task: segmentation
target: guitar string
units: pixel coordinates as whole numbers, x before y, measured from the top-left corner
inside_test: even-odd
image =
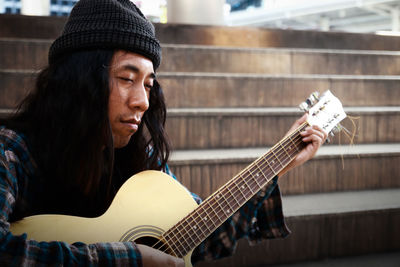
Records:
[[[273,157],[273,155],[269,153],[260,158],[265,160],[265,156],[269,157],[269,159],[274,158],[274,157],[278,159],[277,157],[281,156],[283,154],[288,154],[290,158],[290,156],[287,151],[282,147],[282,143],[288,142],[289,138],[290,140],[289,144],[290,143],[298,143],[296,138],[292,138],[293,134],[292,135],[288,135],[288,138],[284,139],[277,144],[277,146],[279,146],[283,148],[278,150],[279,151],[278,156],[274,155]],[[235,200],[235,196],[231,191],[231,196],[230,198],[226,198],[224,199],[226,203],[224,203],[224,206],[227,207],[232,208],[232,205],[232,197],[234,201],[238,202],[236,198]],[[254,191],[258,191],[260,190],[256,188],[263,188],[258,183],[256,179],[254,179],[255,177],[252,178],[256,181],[257,184],[255,190],[252,190],[251,186],[248,186],[250,190]],[[252,176],[251,171],[254,167],[255,166],[259,166],[255,164],[252,164],[245,170],[250,171],[250,176]],[[221,190],[217,190],[224,195],[227,196],[227,194],[222,192],[225,188],[225,192],[226,191],[227,185],[232,183],[227,183]],[[183,237],[189,247],[193,247],[186,239],[186,238],[185,234],[182,234],[181,238]],[[291,160],[291,158],[288,162],[284,162],[282,166],[282,162],[279,162],[283,169]],[[294,148],[289,151],[290,153],[291,151],[291,156],[295,155],[299,151],[294,151]],[[196,242],[189,237],[190,238],[188,239],[192,241],[191,243],[195,244],[202,240],[202,238],[196,237],[200,240]],[[269,174],[276,174],[276,173],[273,168],[274,167],[268,166],[273,172]],[[187,247],[185,245],[181,245],[182,249],[188,251]],[[269,182],[271,180],[266,177],[265,178],[265,184]],[[213,207],[212,206],[209,201],[203,204],[206,205],[208,204],[209,207]],[[302,127],[300,127],[293,132],[296,133],[301,130]],[[197,211],[196,214],[192,214],[191,218],[194,215],[200,216],[198,215],[202,215]],[[176,234],[172,232],[174,236],[170,237],[172,242]],[[233,209],[237,210],[242,205],[238,205],[238,206],[233,208]],[[204,209],[202,209],[202,213],[208,215]],[[235,195],[239,191],[241,193],[243,192],[239,189],[240,190],[236,190]],[[220,214],[216,213],[216,217],[218,218]],[[249,176],[247,177],[242,177],[242,179],[245,179],[249,177]],[[251,195],[247,197],[249,199],[253,196]],[[228,218],[230,216],[226,216],[226,214],[224,211],[224,215]],[[167,237],[169,233],[166,233],[167,235],[164,234],[165,237]],[[232,179],[232,182],[236,182],[235,179]],[[210,230],[207,224],[204,225]],[[215,229],[219,226],[215,225],[214,227]],[[181,249],[177,246],[176,246],[179,251]],[[265,163],[263,167],[265,170]],[[182,220],[181,222],[184,221],[188,221],[186,220]],[[296,136],[300,138],[302,137],[300,136]],[[223,211],[223,208],[221,208],[221,211]],[[220,220],[221,223],[224,220]],[[199,226],[200,230],[202,230],[201,226],[200,228]],[[293,147],[297,150],[295,145],[295,147]],[[285,152],[281,153],[279,153],[283,151]],[[208,235],[204,235],[205,237]],[[264,170],[261,171],[264,172]],[[185,229],[185,227],[182,228]],[[188,231],[185,232],[188,233]],[[292,141],[295,140],[297,141]],[[236,175],[239,176],[241,175]]]
[[[254,177],[253,173],[254,167],[259,168],[266,181],[262,182],[262,184],[266,184],[271,181],[273,176],[269,178],[265,176],[265,170],[264,172],[265,165],[263,161],[260,169],[259,164],[252,164],[225,185],[219,190],[216,192],[217,198],[221,193],[224,197],[223,200],[225,200],[224,206],[229,208],[224,213],[224,208],[220,208],[226,218],[222,220],[218,217],[222,215],[215,211],[215,216],[222,222],[227,218],[226,213],[231,215],[230,210],[235,210],[239,209],[241,205],[238,200],[235,196],[242,194],[244,196],[243,200],[250,199],[245,196],[243,192],[238,188],[236,188],[239,190],[233,193],[229,188],[230,188],[233,182],[236,187],[238,186],[238,182],[242,181],[244,187],[245,183],[249,189],[253,191],[246,181],[249,176],[247,173],[247,177],[243,177],[244,172],[248,172],[253,179],[249,181],[254,181],[254,185],[256,186],[256,192],[258,188],[262,188],[258,182],[259,173]],[[304,127],[309,123],[306,123],[296,129],[293,133],[289,135],[281,141],[274,147],[265,155],[255,162],[258,163],[263,158],[267,164],[267,170],[269,169],[273,172],[268,174],[267,176],[274,174],[276,175],[277,173],[274,169],[278,165],[278,169],[280,168],[279,165],[280,164],[283,170],[292,160],[291,156],[294,156],[299,153],[295,143],[292,139],[294,132],[296,134],[302,130],[304,130]],[[207,203],[212,209],[212,205],[216,203],[221,206],[221,203],[213,198],[208,201],[206,200],[204,204],[202,209],[198,209],[188,216],[192,217],[197,216],[198,219],[204,215],[209,216],[211,215],[205,210]],[[289,139],[295,146],[296,151],[292,150],[289,150],[290,154],[288,152],[283,146],[282,144],[288,142]],[[283,154],[287,154],[290,158],[284,158],[280,160],[281,155],[283,150]],[[275,152],[276,146],[280,146],[281,148],[277,150],[278,156]],[[232,209],[235,205],[235,203],[232,204],[232,198],[233,202],[237,202],[239,205]],[[274,165],[274,160],[277,159],[279,164]],[[207,235],[200,238],[196,235],[199,240],[204,239]],[[297,138],[302,136],[298,135],[293,139],[297,142],[296,138]],[[272,167],[269,163],[269,161],[272,157]],[[172,238],[172,242],[175,235],[175,233],[171,231],[173,235]],[[205,222],[204,224],[208,229],[209,227]],[[183,238],[186,242],[186,239],[184,235]],[[215,203],[211,203],[213,199]],[[186,219],[181,221],[187,221]],[[251,194],[250,198],[253,196]],[[202,218],[207,218],[206,216]],[[183,246],[184,250],[186,248]],[[237,194],[238,191],[240,194]],[[230,196],[227,194],[230,193]],[[300,140],[300,144],[302,143]],[[192,240],[188,237],[192,242]]]
[[[236,210],[241,207],[244,202],[240,204],[239,201],[246,201],[254,195],[254,191],[259,191],[265,184],[269,182],[276,172],[269,172],[267,176],[271,176],[270,178],[266,177],[266,165],[263,161],[262,165],[258,164],[254,164],[246,169],[247,173],[245,171],[247,178],[243,174],[236,177],[239,179],[232,179],[231,185],[234,184],[235,186],[232,190],[228,190],[230,186],[226,185],[217,192],[217,194],[224,196],[222,200],[226,201],[222,203],[224,207],[221,207],[220,210],[226,218],[222,219],[219,219],[220,224],[222,222],[231,215],[230,211]],[[246,184],[249,189],[253,191],[253,194],[246,196],[240,188],[241,183],[243,187]],[[204,209],[205,207],[197,211],[197,216],[203,217],[211,215]],[[255,176],[252,172],[254,171],[255,167],[260,169],[263,174],[264,178]],[[298,152],[293,149],[291,150],[286,150],[284,154],[288,154],[289,156],[293,156]],[[291,160],[285,159],[279,164],[284,168]],[[209,207],[213,207],[213,200],[208,202],[204,203],[204,206],[208,205]],[[252,177],[254,182],[251,184],[247,183],[248,177]],[[214,212],[217,218],[221,216],[222,213]],[[277,164],[267,169],[267,170],[276,168],[278,164]],[[275,157],[271,153],[268,160]],[[215,201],[219,206],[221,202]],[[279,153],[278,157],[282,155],[282,153]],[[259,180],[262,184],[260,186]],[[209,228],[207,224],[205,226]],[[211,217],[214,217],[212,214]],[[227,216],[225,215],[230,214]]]
[[[277,167],[279,171],[283,169],[292,161],[291,156],[294,156],[299,153],[297,145],[302,144],[302,137],[298,133],[309,123],[304,123],[286,137],[279,142],[264,155],[243,170],[215,193],[218,196],[222,194],[224,202],[224,207],[223,209],[220,202],[212,198],[208,202],[207,200],[203,203],[203,207],[193,212],[177,223],[176,227],[170,229],[178,228],[178,233],[171,231],[167,231],[163,236],[168,237],[170,232],[172,235],[171,240],[174,244],[174,237],[179,241],[183,236],[183,238],[189,246],[189,250],[183,244],[181,248],[188,252],[192,245],[187,242],[185,234],[181,234],[181,238],[177,238],[177,234],[179,234],[179,226],[181,226],[183,222],[187,222],[189,219],[197,216],[197,220],[204,215],[209,216],[210,215],[205,208],[207,204],[213,210],[213,206],[216,202],[221,208],[221,211],[226,218],[220,219],[221,214],[214,211],[216,218],[219,219],[221,223],[229,217],[226,213],[231,215],[245,203],[244,201],[241,205],[235,196],[242,194],[244,196],[243,200],[247,201],[254,195],[254,191],[258,191],[265,185],[272,180],[274,174],[278,173],[273,169]],[[240,189],[237,182],[241,182],[244,184],[252,191],[251,195],[246,197],[244,193]],[[259,168],[266,181],[261,181],[262,187],[258,182],[259,176],[258,171],[255,178],[253,174],[254,167]],[[293,150],[289,145],[289,149],[290,155],[288,152],[281,144],[288,142],[288,140],[295,145]],[[194,232],[199,240],[196,243],[189,235],[188,239],[195,244],[201,242],[207,235],[200,237]],[[237,191],[233,193],[229,189],[233,183],[237,187]],[[246,181],[251,176],[253,179],[249,181],[254,181],[253,185],[249,185]],[[280,157],[286,153],[290,158],[284,158],[280,160]],[[272,176],[269,178],[265,176],[265,168],[266,166],[268,171],[267,176]],[[232,200],[240,204],[236,208],[234,202],[232,205]],[[277,156],[275,152],[277,146],[281,146],[277,151]],[[247,177],[243,177],[244,172],[248,172]],[[263,160],[260,169],[258,162]],[[272,166],[268,163],[272,157]],[[278,164],[275,165],[274,160],[278,160]],[[255,190],[252,190],[252,186],[256,186]],[[206,222],[204,225],[210,230]],[[214,226],[213,231],[219,226]],[[229,208],[223,212],[225,207]],[[202,231],[202,226],[198,228]],[[279,164],[282,168],[279,170]],[[294,133],[297,136],[293,137]],[[227,195],[229,191],[230,196]],[[179,250],[178,246],[175,247]],[[269,172],[270,169],[273,172]],[[213,199],[215,203],[212,203]],[[265,165],[266,162],[268,166]]]
[[[216,217],[218,218],[220,223],[230,217],[225,215],[228,207],[228,214],[230,210],[236,210],[254,195],[254,191],[258,192],[263,186],[260,186],[256,179],[258,178],[253,175],[251,171],[255,168],[259,168],[264,176],[264,180],[263,184],[267,184],[272,178],[269,179],[264,175],[265,169],[273,171],[267,175],[277,174],[273,168],[285,168],[289,164],[292,159],[290,156],[293,156],[298,153],[297,146],[302,143],[302,138],[299,133],[308,123],[304,123],[291,133],[284,138],[273,147],[264,155],[247,167],[216,192],[215,194],[219,194],[226,197],[222,208],[221,203],[217,202],[226,219],[222,220],[218,217],[222,216],[216,212],[215,212],[212,201],[205,201],[203,205],[207,205],[213,209]],[[191,248],[204,238],[204,233],[202,227],[196,227],[202,231],[203,237],[200,237],[196,234],[198,240],[197,242],[188,236],[188,238],[191,242],[187,242],[186,236],[191,234],[187,231],[180,235],[179,239],[176,232],[170,231],[165,232],[163,236],[165,241],[168,238],[174,243],[177,250],[182,250],[178,247],[182,247],[183,250],[188,251],[187,246],[179,241],[183,239],[187,244]],[[198,220],[201,217],[205,218],[204,215],[209,215],[204,208],[194,212],[177,223],[176,227],[170,229],[177,228],[189,219],[195,220],[196,216]],[[253,193],[249,196],[245,196],[238,186],[237,182],[241,180]],[[238,200],[235,197],[238,193],[243,195],[244,202],[240,205],[232,204],[232,199],[239,204]],[[234,189],[236,191],[230,191],[230,197],[227,197],[227,188],[234,183],[237,183]],[[294,150],[289,145],[289,151],[291,154],[281,145],[287,143],[294,144]],[[272,159],[278,159],[278,164],[270,166],[268,161]],[[289,159],[286,158],[287,162],[285,162],[285,158],[282,163],[279,159],[284,154],[289,155]],[[252,177],[255,183],[249,185],[246,181],[250,177]],[[164,244],[158,249],[162,249],[166,252],[168,244]],[[271,154],[279,145],[279,148],[276,153]],[[214,225],[211,229],[216,229],[220,225]],[[243,177],[244,172],[248,172],[247,177]],[[161,240],[152,246],[160,245]],[[175,244],[175,239],[182,244]],[[210,230],[207,224],[205,224],[209,232]],[[261,165],[260,165],[258,161],[263,161]],[[182,228],[186,231],[186,226]],[[221,192],[225,190],[225,193]],[[202,211],[202,214],[198,213]],[[172,250],[174,250],[170,244]],[[169,234],[172,233],[172,236]]]
[[[293,138],[289,134],[288,138],[283,140],[278,143],[279,146],[283,148],[279,150],[280,152],[284,151],[284,153],[278,153],[278,157],[282,155],[283,154],[288,154],[290,159],[290,156],[294,156],[297,152],[298,153],[296,145],[301,144],[301,141],[301,140],[296,140],[299,138]],[[225,198],[225,202],[226,202],[225,206],[229,206],[229,208],[232,208],[231,202],[233,197],[234,202],[238,202],[237,198],[236,200],[234,193],[240,192],[244,197],[244,200],[249,199],[254,195],[252,193],[251,195],[246,197],[242,192],[240,189],[235,191],[233,194],[231,191],[231,198]],[[186,234],[182,234],[181,239],[183,236],[183,238],[189,246],[189,249],[196,245],[200,240],[201,242],[202,238],[199,238],[196,233],[196,235],[199,240],[196,243],[191,237],[187,238],[191,241],[192,245],[186,240],[186,236],[185,235],[190,233],[186,230]],[[289,154],[287,150],[282,147],[283,142],[284,143],[289,141],[288,140],[295,145],[294,149],[289,148],[289,152],[292,154]],[[248,186],[250,190],[254,191],[258,191],[260,190],[256,188],[261,188],[261,186],[257,183],[255,190],[253,190],[251,186],[255,186],[253,185],[255,184]],[[189,251],[187,247],[187,246],[181,244],[180,247],[184,250],[188,252]],[[207,205],[213,209],[213,207],[210,202],[205,202],[204,205]],[[270,155],[264,155],[264,156],[259,158],[262,159],[266,156],[269,156],[269,160],[271,158],[273,158],[271,153]],[[268,179],[266,176],[265,179],[264,184],[268,183],[271,179]],[[284,162],[284,165],[281,164],[283,168],[292,160],[289,160],[289,162]],[[242,205],[236,205],[238,206],[233,208],[233,209],[237,210]],[[175,233],[172,232],[174,235],[171,239],[172,243],[174,241]],[[216,229],[219,225],[215,225],[213,222],[214,226],[212,229]],[[216,217],[219,218],[219,213],[215,212]],[[181,251],[181,250],[177,244],[176,246],[177,250]],[[226,189],[226,185],[225,184],[224,188],[221,188],[221,192],[225,189]],[[250,169],[255,167],[250,165],[247,169]],[[249,177],[242,177],[242,178],[245,182],[245,179]],[[210,230],[207,224],[204,225]],[[269,169],[273,170],[272,168],[268,165]],[[203,207],[202,211],[205,212],[204,207]],[[197,216],[198,215],[202,215],[200,214],[197,211]],[[224,221],[219,219],[220,223]],[[227,217],[225,213],[224,214],[228,219],[229,215]],[[192,217],[196,214],[192,214],[191,218]],[[187,228],[183,227],[184,231]],[[202,227],[199,227],[200,230],[202,230]],[[176,239],[177,241],[182,240],[180,239]],[[272,172],[271,175],[275,173],[276,172]],[[265,163],[263,168],[265,169]],[[260,171],[264,172],[264,169]],[[225,195],[227,194],[223,193],[221,194]],[[223,211],[223,208],[221,208],[221,211]],[[184,222],[188,220],[182,220]],[[204,235],[205,238],[208,235]],[[274,157],[277,158],[276,154]],[[256,166],[258,165],[254,164],[252,164]],[[297,130],[300,131],[300,128]],[[301,139],[301,136],[297,136],[300,137]],[[208,215],[207,212],[206,215]],[[299,141],[300,141],[300,142],[296,142]],[[236,179],[231,179],[234,180]]]
[[[227,196],[227,192],[230,191],[230,197],[224,199],[226,203],[224,203],[224,206],[227,206],[232,209],[237,210],[243,204],[239,204],[238,199],[239,198],[235,198],[235,194],[238,195],[238,191],[243,197],[241,198],[245,201],[253,196],[251,195],[246,196],[240,189],[238,190],[234,190],[237,192],[233,192],[233,190],[226,190],[226,188],[223,189],[225,190],[219,190],[222,194]],[[209,203],[204,203],[204,207],[202,208],[208,208],[206,207],[213,209],[217,219],[219,219],[219,223],[222,223],[225,219],[225,217],[222,221],[218,216],[218,212],[215,211],[212,205],[213,203],[211,202],[207,202]],[[289,155],[288,150],[285,149],[285,153],[290,156],[288,157],[295,155],[296,151],[295,152],[293,148],[291,151],[289,147],[289,151],[290,153]],[[197,215],[203,216],[205,212],[203,209],[202,212],[198,212]],[[254,183],[250,186],[248,186],[250,190],[256,191],[251,187],[254,187]],[[266,176],[264,181],[266,185],[269,180]],[[195,233],[192,234],[196,234],[196,235],[198,239],[197,243],[203,239],[199,238],[197,234]],[[192,237],[188,239],[193,243],[196,244]],[[282,161],[284,165],[288,164],[287,160]],[[215,229],[219,226],[214,223],[214,229]],[[258,184],[256,190],[262,187]],[[247,184],[246,180],[245,179],[241,182]],[[235,202],[240,205],[236,205],[235,203],[232,204],[232,200],[233,198],[233,202]],[[204,224],[208,229],[209,230],[208,224]],[[294,144],[293,140],[294,139],[290,138],[287,139],[292,139],[291,142]],[[285,142],[281,142],[280,145],[284,144]],[[234,184],[238,187],[238,183]],[[221,207],[221,211],[225,210]],[[193,245],[189,244],[189,246],[193,247]],[[185,232],[184,234],[184,239],[186,239],[185,236]],[[205,237],[209,234],[202,236]],[[185,250],[185,246],[180,246],[183,247]],[[266,172],[263,169],[262,172]],[[230,216],[226,216],[227,219]],[[251,168],[249,170],[251,173]],[[211,215],[209,214],[205,213],[207,214],[205,215]],[[187,231],[186,231],[187,234],[189,232]],[[218,201],[218,205],[220,205]],[[200,229],[202,230],[201,226]],[[210,221],[213,222],[213,220]],[[254,166],[253,169],[254,171]],[[239,188],[234,188],[237,189]],[[210,216],[213,217],[215,216]],[[287,144],[287,140],[286,141]]]
[[[294,133],[295,134],[299,134],[297,133],[302,130],[306,124],[301,126],[290,134],[276,145],[274,148],[278,146],[282,147],[282,143],[288,142],[290,140],[289,144],[290,143],[296,144],[295,145],[295,149],[297,150],[296,145],[301,144],[301,140],[296,139],[301,138],[300,134],[293,138]],[[267,154],[263,156],[258,160],[265,160],[266,157],[269,160],[274,157],[276,158],[277,156],[276,155],[272,156],[272,154],[268,153]],[[163,235],[165,238],[170,237],[171,241],[174,242],[174,238],[176,238],[177,237],[174,232],[170,231],[173,235],[174,236],[169,236],[168,232],[167,232]],[[177,245],[176,243],[175,247],[179,250],[180,250],[179,246],[183,249],[187,251],[188,251],[187,246],[183,245],[185,244]],[[283,149],[279,149],[278,157],[282,155],[283,154],[288,154],[287,150]],[[185,234],[182,234],[180,239],[177,238],[176,240],[180,241],[182,237],[190,247],[194,247],[186,240]],[[231,199],[226,198],[224,206],[226,207],[227,206],[231,207]],[[254,191],[259,191],[260,190],[256,188],[261,188],[260,184],[256,185],[256,186],[255,190],[253,190],[251,186],[254,186],[254,184],[249,186],[246,182],[250,190]],[[232,179],[232,181],[219,190],[217,192],[221,193],[227,186],[233,182],[238,179]],[[264,170],[266,166],[267,167],[273,171],[271,174],[276,174],[272,166],[267,166],[263,163],[262,169],[263,168]],[[249,171],[255,167],[253,166],[259,166],[255,164],[250,164],[245,170]],[[192,241],[191,243],[195,244],[202,240],[202,238],[196,237],[200,240],[196,242],[195,242],[189,237],[190,238],[188,239]],[[292,149],[290,151],[292,156],[299,152]],[[199,215],[198,211],[193,214],[190,214],[192,218],[196,214],[198,218],[200,214]],[[284,165],[281,164],[283,169],[291,160],[290,158],[289,162],[284,163]],[[265,177],[266,181],[265,180],[265,184],[272,180]],[[209,207],[213,207],[212,206],[209,201],[208,203],[204,203],[204,205],[208,204]],[[253,175],[250,174],[250,175],[246,177],[242,177],[242,181],[243,180]],[[181,220],[181,222],[183,222],[188,221],[186,220],[190,218],[190,216],[185,220]],[[242,172],[236,176],[242,176]],[[251,198],[253,194],[247,197],[249,199]],[[234,208],[235,210],[241,206],[240,204],[239,206]],[[234,196],[231,191],[231,195],[234,199]],[[178,223],[177,225],[179,229],[180,224]],[[217,219],[219,214],[217,213],[216,212]],[[207,224],[204,225],[208,228],[209,228]],[[257,182],[258,181],[253,178],[257,184]],[[237,198],[233,200],[237,202]],[[203,209],[203,213],[204,215],[205,210]],[[270,151],[274,149],[272,148],[271,147]],[[235,193],[238,193],[237,189]],[[223,195],[227,195],[224,192]],[[221,208],[221,211],[223,211],[223,208]],[[183,229],[187,229],[184,226]],[[201,226],[200,228],[199,226],[200,230],[202,230]],[[285,152],[281,153],[279,153],[283,151]],[[186,232],[188,234],[189,234],[187,230]],[[296,141],[300,141],[299,143]],[[222,221],[220,220],[220,222],[224,222]],[[217,225],[215,229],[218,227]],[[224,215],[226,216],[225,212]],[[238,191],[241,192],[240,190]]]

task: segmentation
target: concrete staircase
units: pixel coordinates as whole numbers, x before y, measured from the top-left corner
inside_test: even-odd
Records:
[[[205,198],[281,139],[295,119],[302,115],[296,106],[312,92],[329,89],[341,99],[348,114],[357,118],[357,134],[352,147],[343,134],[322,147],[315,159],[289,173],[280,180],[287,222],[293,233],[287,239],[266,241],[250,248],[246,241],[241,241],[235,256],[198,266],[261,266],[267,264],[280,264],[331,258],[400,251],[400,137],[400,51],[400,37],[315,32],[177,25],[156,25],[157,33],[163,45],[163,60],[158,75],[165,92],[169,111],[167,128],[175,149],[170,164],[175,173],[188,188]],[[41,18],[0,15],[0,113],[7,114],[26,93],[31,85],[38,69],[46,64],[48,46],[62,28],[65,18]],[[343,123],[349,130],[353,129],[352,121],[348,120]]]

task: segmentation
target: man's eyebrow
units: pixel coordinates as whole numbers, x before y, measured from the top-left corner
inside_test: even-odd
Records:
[[[138,67],[134,65],[130,64],[126,64],[128,65],[123,65],[123,67],[121,68],[125,69],[130,70],[136,73],[139,73],[140,71]],[[150,75],[150,78],[155,79],[156,79],[156,77],[155,73],[152,72]]]

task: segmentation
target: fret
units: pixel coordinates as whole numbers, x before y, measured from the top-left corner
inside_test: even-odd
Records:
[[[214,211],[213,206],[212,208],[212,203],[208,201],[209,202],[204,203],[204,207],[202,208],[206,216],[207,215],[208,215],[209,221],[212,222],[213,226],[212,225],[211,230],[212,228],[217,226],[216,222],[215,224],[215,219],[219,219],[218,214],[217,214],[214,212],[212,215],[211,211]],[[210,229],[208,226],[210,225],[206,224],[209,232]],[[208,207],[205,206],[208,205]],[[214,215],[216,216],[213,216]]]
[[[207,232],[205,233],[204,231],[204,227],[202,226],[206,226],[208,228],[207,224],[209,220],[209,216],[208,215],[205,211],[204,209],[204,205],[196,212],[198,216],[196,222],[198,226],[198,228],[201,232],[201,233],[203,236],[208,233]]]
[[[249,184],[248,184],[246,180],[248,179],[242,177],[243,182],[245,183],[250,190],[252,195],[254,195],[256,192],[255,193]],[[249,173],[248,169],[247,172]]]
[[[267,182],[268,180],[268,179],[265,175],[263,170],[260,168],[258,164],[255,164],[257,168],[258,168],[262,175],[264,177]]]
[[[180,257],[182,256],[184,252],[182,251],[185,251],[185,247],[180,238],[179,238],[180,236],[175,234],[174,231],[172,231],[173,235],[174,236],[170,238],[174,245],[175,244],[176,249],[175,251],[178,257]],[[175,228],[174,228],[174,230],[179,230]]]
[[[276,176],[277,174],[277,173],[273,168],[270,163],[268,159],[264,160],[266,161],[269,167]]]
[[[245,194],[243,193],[242,189],[245,189],[245,181],[243,180],[244,178],[240,176],[242,184],[241,186],[237,185],[241,194],[243,195],[243,199],[246,200],[247,200],[247,198]],[[236,179],[239,183],[240,182],[238,178]]]
[[[212,211],[215,216],[214,215],[215,220],[212,220],[214,225],[214,227],[217,227],[221,222],[222,224],[223,220],[221,220],[219,216],[217,211],[214,209],[214,205],[211,203],[213,199],[215,203],[215,199],[213,198],[211,198],[208,202],[203,205],[207,204],[211,208],[210,211]],[[218,221],[215,225],[214,221],[215,221],[218,220]]]
[[[227,204],[228,208],[229,209],[224,209],[224,213],[231,213],[231,211],[235,208],[232,208],[232,206],[229,200],[228,199],[227,195],[228,191],[230,194],[230,192],[226,186],[223,190],[225,190],[227,193],[222,194],[225,196],[224,199]]]
[[[197,209],[192,215],[188,216],[187,223],[190,228],[190,225],[192,229],[195,230],[194,232],[199,239],[200,239],[200,236],[203,232],[203,230],[200,224],[201,222],[201,221],[197,219],[201,216],[200,211],[201,213],[202,209]],[[194,226],[191,226],[192,225]]]
[[[292,138],[290,137],[292,136],[288,136],[288,137],[293,145],[293,146],[296,150],[298,153],[299,151],[296,144],[294,143]],[[289,147],[290,149],[292,148],[290,147]]]
[[[288,156],[289,158],[289,160],[291,160],[291,156],[290,155],[287,151],[285,147],[285,145],[284,147],[280,141],[279,144],[283,149]]]
[[[242,206],[241,205],[239,201],[238,201],[236,197],[237,193],[233,193],[231,189],[229,188],[231,187],[227,187],[228,190],[231,194],[233,198],[236,202],[238,207]],[[237,188],[238,188],[235,182],[236,181],[232,182],[232,185],[233,183],[236,187]],[[240,189],[239,190],[240,192]]]
[[[299,128],[298,127],[297,132],[300,137],[301,138],[302,138],[301,135],[301,131],[305,130],[303,129],[305,128]]]
[[[259,189],[260,187],[261,189],[261,185],[258,183],[257,179],[259,176],[258,172],[255,176],[254,176],[252,172],[251,171],[250,169],[249,172],[253,179],[256,183]]]
[[[219,201],[216,201],[218,204],[222,213],[225,215],[224,213],[224,209],[221,204],[219,200],[220,200],[221,198],[221,194],[219,191],[217,195],[216,196],[216,197],[218,200]]]
[[[275,150],[271,150],[271,151],[273,155],[277,160],[282,167],[284,167],[284,166],[281,161],[280,162],[278,155],[277,157],[274,151]]]
[[[242,178],[243,186],[242,184],[242,189],[246,189],[245,188],[246,185],[249,190],[247,192],[251,193],[250,194],[250,196],[254,195],[255,193],[249,185],[246,180],[247,180],[244,176],[243,178],[243,173],[240,177]],[[246,198],[247,199],[248,199],[247,195]]]
[[[170,238],[168,237],[169,233],[173,232],[172,228],[171,231],[165,232],[162,237],[166,242],[166,243],[171,250],[174,255],[178,257],[180,256],[179,250],[176,244],[172,238],[172,237]]]
[[[184,252],[185,251],[196,244],[196,241],[193,240],[193,236],[197,237],[200,241],[201,239],[194,231],[192,236],[188,231],[190,231],[191,227],[188,227],[190,224],[188,220],[186,220],[181,223],[177,225],[176,230],[179,232],[175,235],[177,236],[179,241],[187,244],[186,246],[183,244],[182,243]]]

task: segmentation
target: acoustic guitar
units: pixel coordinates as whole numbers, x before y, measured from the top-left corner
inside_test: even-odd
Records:
[[[319,99],[314,93],[300,106],[309,113],[307,122],[303,124],[280,141],[265,154],[253,162],[199,205],[193,199],[191,195],[183,186],[166,174],[156,171],[144,171],[128,179],[119,190],[107,211],[102,216],[95,218],[89,218],[61,215],[38,215],[27,217],[11,225],[11,232],[16,235],[26,233],[30,239],[41,241],[64,241],[71,244],[78,241],[88,243],[126,241],[133,241],[155,247],[174,256],[184,259],[186,267],[192,266],[190,258],[193,250],[225,221],[279,173],[306,145],[301,139],[300,132],[309,125],[318,125],[328,134],[346,116],[341,103],[330,91],[326,91]]]

